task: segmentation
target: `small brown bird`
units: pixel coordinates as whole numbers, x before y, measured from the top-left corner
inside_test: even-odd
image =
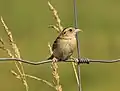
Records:
[[[51,57],[48,58],[48,60],[51,59],[56,58],[58,62],[59,61],[64,61],[68,59],[73,53],[74,50],[76,46],[76,33],[82,30],[78,29],[77,29],[70,27],[69,28],[65,28],[59,35],[54,42],[52,47],[53,55],[52,53]]]

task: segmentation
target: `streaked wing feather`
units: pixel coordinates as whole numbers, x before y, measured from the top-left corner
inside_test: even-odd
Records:
[[[58,41],[58,37],[54,42],[52,47],[52,51],[54,51],[55,48],[56,50],[58,43],[57,44]]]

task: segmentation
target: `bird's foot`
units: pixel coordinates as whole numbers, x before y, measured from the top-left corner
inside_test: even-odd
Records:
[[[58,59],[54,57],[52,60],[54,62],[58,62]]]

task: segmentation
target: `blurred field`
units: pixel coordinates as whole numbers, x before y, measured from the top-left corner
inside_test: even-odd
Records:
[[[57,34],[53,29],[49,29],[48,26],[50,24],[55,24],[55,20],[53,18],[52,14],[47,5],[47,0],[0,0],[0,16],[3,16],[4,19],[12,33],[17,44],[18,45],[23,59],[34,60],[42,60],[46,59],[49,55],[48,46],[47,47],[48,42],[52,43],[55,38],[56,38]],[[77,0],[78,15],[78,19],[79,27],[85,32],[79,33],[79,35],[81,46],[81,56],[96,59],[115,59],[120,58],[120,0]],[[110,64],[98,64],[94,63],[87,65],[81,65],[81,71],[82,85],[83,91],[120,91],[120,63]],[[10,70],[15,69],[14,62],[0,62],[0,91],[25,91],[23,84],[11,74]],[[73,7],[73,0],[51,0],[52,5],[57,9],[61,18],[64,27],[70,26],[74,26]],[[75,76],[73,73],[72,65],[64,63],[59,63],[59,68],[60,80],[62,85],[63,91],[77,91],[77,86]],[[41,65],[39,66],[32,66],[24,64],[26,74],[27,73],[45,79],[52,82],[52,75],[51,71],[50,64]],[[53,91],[55,90],[41,82],[30,79],[27,79],[30,90],[28,91]],[[7,37],[0,22],[0,37],[4,38],[7,43]],[[7,57],[6,53],[0,50],[0,57]]]

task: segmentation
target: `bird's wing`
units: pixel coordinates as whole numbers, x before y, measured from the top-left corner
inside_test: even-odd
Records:
[[[54,51],[55,48],[56,50],[58,43],[58,37],[54,42],[52,47],[52,51]]]

